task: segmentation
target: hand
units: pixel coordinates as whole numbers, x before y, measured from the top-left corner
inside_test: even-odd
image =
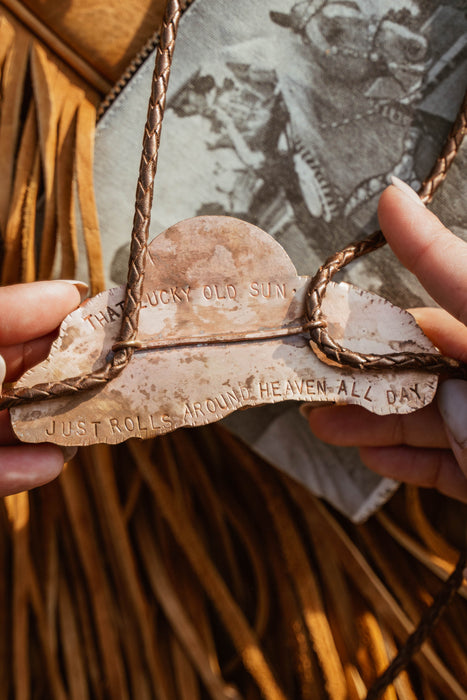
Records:
[[[0,385],[5,381],[15,381],[28,369],[47,357],[51,344],[55,337],[57,328],[66,315],[78,306],[82,296],[87,290],[87,284],[71,281],[52,281],[16,285],[0,288]],[[64,453],[60,447],[49,444],[29,445],[20,443],[13,432],[8,410],[0,411],[0,497],[39,486],[52,480],[60,473],[64,463]]]
[[[435,488],[448,495],[467,502],[467,381],[447,379],[438,390],[438,401],[412,414],[404,415],[376,416],[357,406],[334,406],[312,409],[307,416],[312,430],[322,440],[337,445],[359,447],[361,459],[368,467],[381,475],[425,487]],[[428,292],[443,308],[415,309],[411,311],[426,334],[442,353],[467,363],[467,244],[448,231],[431,212],[426,209],[414,191],[395,178],[394,185],[387,188],[380,198],[378,213],[381,228],[392,249],[402,263],[415,274]]]

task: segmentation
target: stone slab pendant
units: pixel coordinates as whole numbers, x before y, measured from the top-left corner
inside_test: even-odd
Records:
[[[304,296],[310,278],[299,276],[286,252],[271,236],[255,226],[230,217],[199,217],[176,224],[155,238],[148,250],[138,337],[141,347],[120,375],[102,388],[71,396],[11,408],[11,418],[15,434],[24,442],[51,442],[63,445],[87,445],[101,442],[115,444],[133,437],[147,438],[187,426],[196,426],[214,422],[241,408],[291,400],[303,402],[357,404],[379,414],[412,412],[432,401],[437,385],[437,377],[425,372],[399,371],[395,373],[360,372],[335,366],[318,358],[310,347],[308,333],[304,328]],[[355,351],[378,353],[403,351],[437,352],[410,315],[374,294],[360,290],[346,283],[330,284],[322,307],[335,340]],[[65,319],[48,358],[24,375],[16,386],[26,386],[83,374],[102,365],[114,343],[120,327],[124,293],[124,286],[103,292],[82,305]]]

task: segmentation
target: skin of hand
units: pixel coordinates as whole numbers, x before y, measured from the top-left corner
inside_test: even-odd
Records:
[[[306,415],[312,430],[322,441],[341,446],[358,446],[362,460],[369,468],[383,476],[424,487],[435,488],[449,496],[467,502],[467,380],[448,379],[440,385],[436,402],[412,414],[404,415],[377,416],[358,406],[330,406],[311,409]],[[422,203],[414,191],[395,177],[392,184],[381,195],[378,208],[380,226],[390,246],[403,265],[415,274],[430,295],[443,308],[423,308],[410,310],[418,323],[433,343],[444,354],[467,363],[467,244],[447,230],[436,217]]]
[[[58,280],[12,285],[0,289],[0,383],[15,381],[28,369],[47,357],[51,344],[56,336],[57,328],[66,315],[76,308],[87,293],[87,285],[78,281]],[[59,446],[48,444],[31,445],[19,443],[12,429],[8,409],[0,412],[0,497],[37,487],[56,478],[62,469],[65,459],[71,458],[70,453],[65,453]]]

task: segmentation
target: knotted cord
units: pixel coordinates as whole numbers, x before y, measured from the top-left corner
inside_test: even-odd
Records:
[[[152,203],[162,121],[165,109],[168,83],[178,25],[183,8],[182,0],[168,0],[166,7],[157,50],[137,185],[128,274],[120,332],[112,353],[102,368],[83,376],[4,391],[0,401],[0,410],[26,403],[50,399],[99,388],[116,377],[128,364],[139,345],[137,337]],[[398,353],[385,355],[367,355],[342,348],[327,332],[326,323],[321,307],[328,283],[335,274],[350,262],[383,246],[386,242],[380,230],[367,238],[347,246],[328,259],[311,280],[306,296],[306,326],[309,330],[311,339],[327,357],[340,364],[363,370],[382,370],[423,369],[433,372],[445,372],[456,375],[466,376],[465,366],[454,359],[435,354]],[[411,636],[386,670],[376,681],[367,696],[367,700],[375,700],[407,665],[429,634],[461,584],[467,557],[467,544],[461,553],[457,566]],[[419,193],[423,202],[429,202],[444,178],[459,149],[467,128],[467,92],[461,109],[440,156],[430,174],[423,184]]]

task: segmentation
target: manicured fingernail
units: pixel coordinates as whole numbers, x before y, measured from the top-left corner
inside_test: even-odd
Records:
[[[391,174],[390,180],[392,185],[402,192],[411,199],[422,207],[426,206],[424,204],[416,192],[406,183],[399,178]]]
[[[454,439],[461,449],[467,448],[467,381],[456,379],[451,379],[442,383],[438,392],[438,403],[439,409],[446,426]]]
[[[63,282],[74,285],[80,294],[81,301],[84,301],[88,295],[89,290],[89,286],[84,282],[77,280],[55,280],[61,282]]]
[[[75,455],[76,455],[78,448],[74,446],[60,446],[64,456],[64,462],[67,463],[72,460]]]
[[[2,385],[5,378],[6,372],[6,364],[4,358],[0,354],[0,389]]]
[[[309,415],[313,408],[310,404],[304,403],[299,406],[299,411],[302,416],[307,420],[308,420]]]

